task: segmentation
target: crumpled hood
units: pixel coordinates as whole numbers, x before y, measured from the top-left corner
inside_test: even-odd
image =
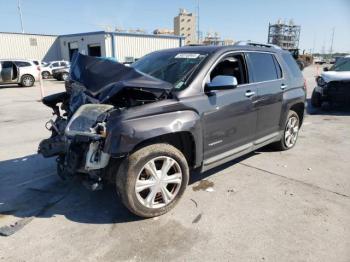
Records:
[[[103,58],[87,56],[78,53],[74,57],[71,64],[70,73],[71,80],[75,81],[81,84],[90,95],[102,102],[108,97],[111,97],[120,91],[125,88],[132,87],[150,89],[150,90],[155,89],[169,90],[173,87],[171,84],[138,71],[131,67],[128,67],[118,62]]]
[[[325,71],[327,72],[322,72],[322,74],[321,75],[325,82],[337,81],[341,81],[348,80],[350,81],[350,71],[337,72],[335,71]]]

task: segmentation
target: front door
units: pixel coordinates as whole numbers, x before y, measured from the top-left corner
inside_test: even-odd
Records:
[[[238,85],[236,88],[227,90],[214,90],[207,94],[207,97],[210,109],[203,113],[204,141],[204,163],[210,163],[227,158],[241,150],[245,150],[252,146],[252,142],[255,136],[255,131],[257,119],[257,112],[254,103],[257,91],[254,86],[247,85],[248,81],[245,59],[242,54],[235,54],[224,57],[214,68],[210,73],[206,81],[209,81],[218,75],[229,75],[233,76],[237,79]]]

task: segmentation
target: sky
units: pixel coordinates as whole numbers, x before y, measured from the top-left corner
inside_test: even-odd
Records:
[[[266,43],[269,22],[273,23],[280,19],[288,21],[293,18],[294,23],[301,26],[300,49],[313,52],[329,51],[331,44],[332,32],[334,27],[334,36],[333,51],[350,53],[350,0],[259,0],[199,0],[200,30],[204,36],[208,32],[218,32],[224,38],[239,40],[251,40]],[[21,0],[24,29],[25,33],[58,34],[64,34],[97,31],[105,30],[108,25],[125,29],[134,29],[139,28],[144,29],[150,33],[157,28],[173,28],[173,17],[177,15],[180,8],[186,8],[189,12],[197,12],[197,0],[76,0]],[[21,32],[20,21],[17,6],[17,0],[0,0],[0,32]]]

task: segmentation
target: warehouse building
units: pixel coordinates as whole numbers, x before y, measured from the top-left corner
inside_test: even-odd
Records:
[[[14,33],[8,33],[0,32],[0,59],[13,59],[17,58],[24,59],[33,59],[37,60],[46,61],[58,60],[60,57],[60,47],[57,35],[30,34]]]
[[[100,32],[83,33],[79,34],[63,35],[59,37],[61,52],[61,57],[65,60],[70,60],[74,52],[78,51],[83,54],[93,56],[114,57],[120,62],[132,62],[148,53],[158,50],[169,48],[179,47],[183,45],[184,37],[169,35],[162,35],[144,34],[134,33],[98,31]]]
[[[17,58],[28,59],[32,59],[44,61],[61,60],[71,60],[73,53],[77,51],[83,54],[94,56],[110,57],[114,57],[120,62],[132,62],[148,53],[158,50],[169,48],[179,47],[183,45],[184,41],[184,37],[169,35],[159,35],[119,32],[113,32],[100,31],[96,32],[91,32],[56,36],[54,35],[28,34],[14,33],[0,33],[0,59],[12,59]]]

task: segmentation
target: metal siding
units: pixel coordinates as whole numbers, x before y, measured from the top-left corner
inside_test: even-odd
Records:
[[[125,61],[125,57],[129,57],[140,58],[145,55],[151,52],[163,49],[171,48],[175,48],[180,46],[179,38],[161,38],[156,36],[152,37],[152,36],[118,35],[115,35],[115,46],[116,54],[118,61],[123,62]]]
[[[91,44],[100,44],[101,48],[101,54],[102,56],[111,57],[112,55],[110,50],[109,45],[110,44],[106,45],[110,39],[111,38],[107,35],[109,34],[103,34],[99,33],[94,35],[92,34],[82,35],[64,36],[60,36],[59,38],[61,51],[63,59],[68,60],[69,60],[69,58],[68,43],[73,42],[77,42],[79,47],[79,51],[83,54],[88,54],[88,45]]]
[[[12,59],[16,58],[27,59],[32,59],[45,61],[56,60],[60,58],[59,44],[56,36],[50,36],[30,34],[22,34],[0,33],[0,59]],[[36,39],[38,45],[34,46],[30,45],[30,39],[32,38]]]

